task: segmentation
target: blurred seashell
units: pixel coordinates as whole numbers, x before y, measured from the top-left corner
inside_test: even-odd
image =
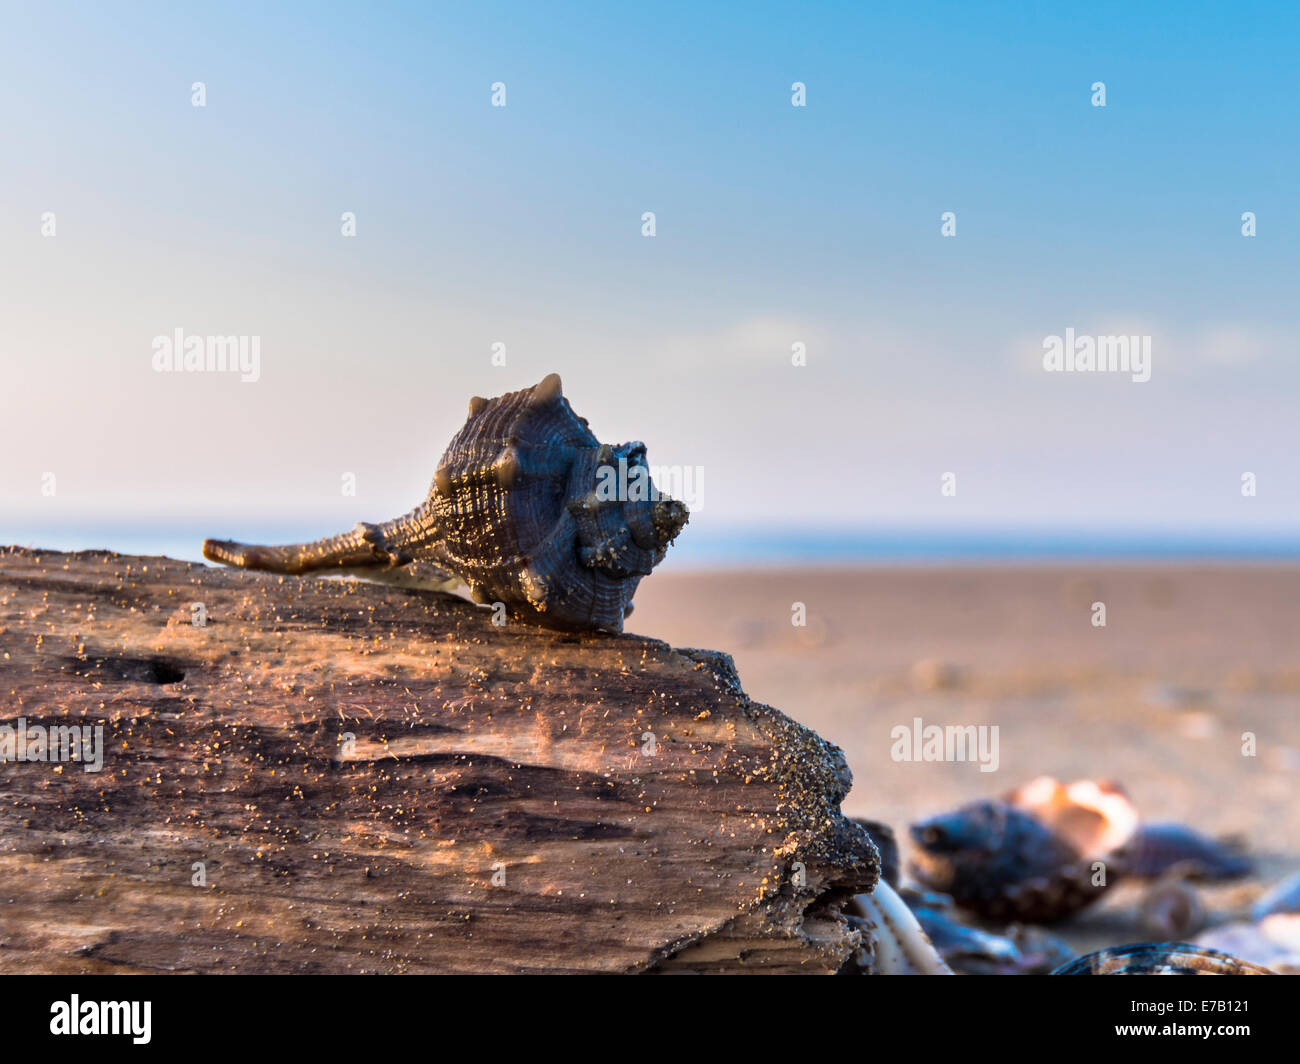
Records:
[[[1182,877],[1211,881],[1226,881],[1250,875],[1254,868],[1253,861],[1224,843],[1200,834],[1185,825],[1174,823],[1142,824],[1122,850],[1124,876],[1155,880],[1177,868]]]
[[[1129,842],[1139,827],[1139,813],[1122,787],[1113,781],[1084,779],[1066,785],[1048,776],[1041,776],[1014,790],[1005,797],[1008,802],[1035,816],[1044,824],[1066,840],[1085,857],[1102,857],[1112,853]]]
[[[1276,973],[1267,968],[1216,950],[1185,943],[1139,943],[1105,949],[1083,956],[1057,969],[1052,975],[1271,975]]]
[[[934,947],[954,971],[963,974],[1013,974],[1020,959],[1019,951],[1011,939],[963,924],[956,917],[951,906],[936,906],[915,902],[905,893],[904,898]],[[921,895],[932,899],[937,895]]]
[[[845,907],[846,914],[861,921],[870,940],[868,970],[873,974],[953,974],[931,942],[912,912],[888,883],[880,878],[870,894],[855,895]]]
[[[1090,867],[1070,845],[1029,814],[1003,802],[989,801],[967,804],[954,812],[924,820],[910,828],[916,851],[909,867],[916,880],[931,889],[950,894],[958,905],[990,920],[1040,922],[1060,919],[1095,900],[1106,887],[1093,886]]]
[[[961,922],[954,910],[952,898],[947,895],[904,888],[898,893],[915,916],[931,942],[947,964],[958,974],[986,974],[1009,975],[1047,974],[1076,956],[1076,951],[1060,938],[1037,928],[1014,924],[1000,935]]]
[[[909,869],[923,886],[951,895],[958,905],[992,921],[1039,923],[1062,919],[1096,900],[1113,882],[1116,872],[1108,866],[1113,851],[1128,841],[1137,825],[1137,812],[1121,789],[1105,781],[1081,780],[1066,786],[1049,777],[1040,777],[999,800],[978,801],[912,826],[911,837],[916,849]]]
[[[1013,925],[1007,929],[1006,934],[1015,944],[1020,952],[1019,970],[1024,974],[1048,974],[1077,956],[1077,951],[1065,940],[1038,927],[1022,925]]]
[[[1207,931],[1198,937],[1198,944],[1231,953],[1283,974],[1300,974],[1300,915],[1283,913],[1268,915],[1257,923],[1238,922],[1222,925]]]
[[[1300,871],[1276,884],[1258,899],[1252,908],[1252,916],[1257,922],[1273,914],[1300,914]]]

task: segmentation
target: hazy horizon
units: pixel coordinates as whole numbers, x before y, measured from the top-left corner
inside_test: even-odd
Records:
[[[795,567],[975,564],[1120,564],[1133,563],[1210,564],[1248,561],[1300,563],[1300,534],[1205,529],[1178,533],[1148,529],[1018,527],[946,528],[942,526],[807,528],[709,525],[697,521],[683,532],[660,567],[665,571]],[[124,553],[203,561],[201,549],[204,537],[233,537],[247,542],[274,543],[298,542],[346,530],[347,526],[323,524],[300,518],[280,523],[241,523],[228,518],[190,519],[179,522],[69,524],[20,526],[23,534],[0,540],[0,544],[63,551],[106,549]]]

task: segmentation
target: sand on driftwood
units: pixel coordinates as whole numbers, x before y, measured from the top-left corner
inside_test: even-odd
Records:
[[[103,726],[102,770],[30,759],[0,764],[0,972],[466,972],[747,970],[826,972],[855,967],[870,944],[841,911],[844,900],[874,884],[878,858],[865,832],[840,814],[850,778],[840,751],[775,710],[745,697],[727,656],[630,636],[563,634],[514,622],[494,627],[490,611],[446,594],[346,581],[280,577],[101,552],[66,553],[0,549],[0,727]]]

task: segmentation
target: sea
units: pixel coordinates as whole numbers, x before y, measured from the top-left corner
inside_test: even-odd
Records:
[[[1046,564],[1068,562],[1300,562],[1300,529],[1245,533],[1221,530],[947,528],[932,527],[810,528],[704,524],[691,523],[669,551],[664,570],[751,568],[999,564]],[[19,523],[8,528],[0,521],[0,543],[59,550],[106,549],[129,554],[162,555],[183,560],[202,561],[201,546],[207,536],[257,543],[299,542],[345,530],[310,522],[274,524],[214,520],[197,523]]]

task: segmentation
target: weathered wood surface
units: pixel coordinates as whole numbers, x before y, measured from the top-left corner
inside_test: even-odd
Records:
[[[0,972],[478,972],[712,970],[836,971],[862,957],[860,932],[839,913],[843,898],[874,883],[877,856],[866,834],[838,810],[850,779],[840,751],[776,711],[745,698],[727,657],[629,636],[563,634],[514,623],[494,628],[490,612],[450,595],[343,581],[278,577],[99,552],[64,553],[0,549],[0,725],[104,725],[104,768],[11,761],[0,766]],[[207,625],[192,623],[201,602]]]

